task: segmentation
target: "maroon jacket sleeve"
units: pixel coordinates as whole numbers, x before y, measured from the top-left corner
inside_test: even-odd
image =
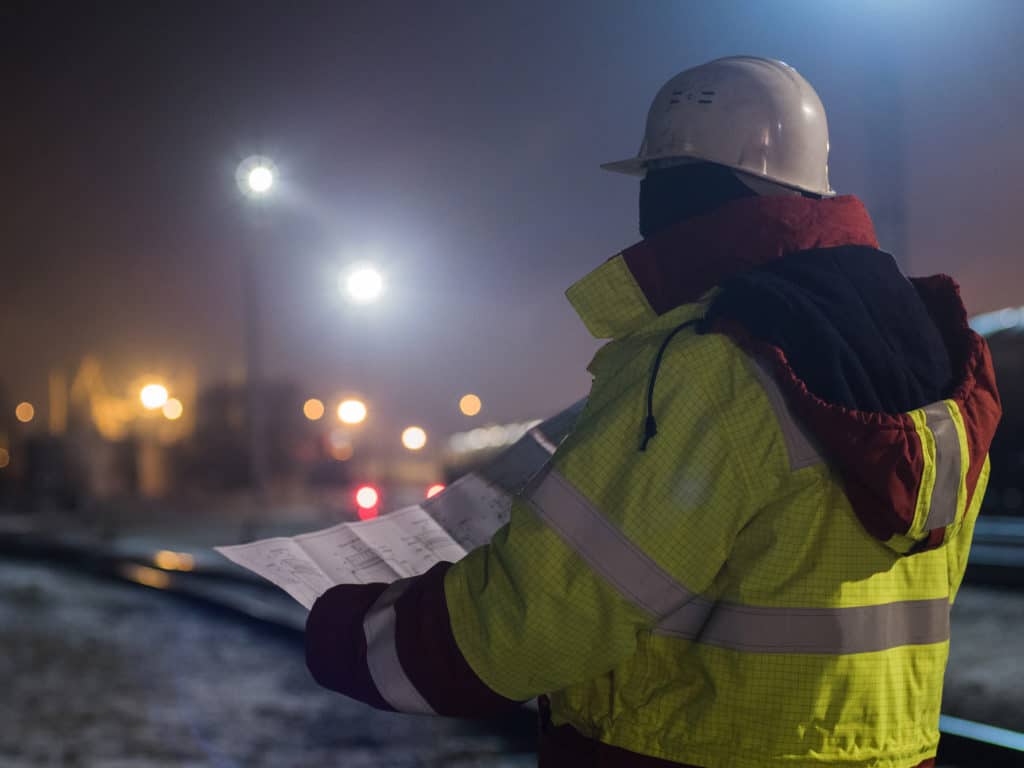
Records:
[[[323,686],[381,709],[392,710],[377,690],[370,675],[366,659],[367,648],[363,628],[363,622],[366,614],[387,587],[383,582],[365,585],[339,585],[330,589],[317,599],[306,621],[305,646],[307,666],[316,682]]]
[[[323,686],[382,709],[465,717],[489,716],[519,705],[495,692],[479,679],[458,649],[451,628],[444,590],[444,577],[450,563],[439,563],[422,576],[386,585],[339,585],[327,591],[315,602],[306,623],[306,661],[312,675]]]

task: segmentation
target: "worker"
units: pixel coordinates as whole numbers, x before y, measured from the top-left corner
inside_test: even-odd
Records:
[[[487,716],[539,696],[542,721],[540,766],[791,768],[798,765],[901,768],[934,765],[951,604],[957,594],[989,472],[987,453],[1001,410],[987,343],[970,329],[955,281],[943,275],[908,280],[878,243],[868,213],[857,197],[836,195],[829,185],[827,117],[817,93],[795,69],[777,60],[730,56],[685,71],[669,80],[653,99],[639,156],[605,167],[640,177],[640,242],[615,255],[570,288],[567,296],[594,337],[608,340],[588,367],[595,381],[575,428],[513,505],[510,522],[464,559],[394,583],[333,587],[317,600],[307,621],[307,665],[320,684],[383,709],[452,716]]]

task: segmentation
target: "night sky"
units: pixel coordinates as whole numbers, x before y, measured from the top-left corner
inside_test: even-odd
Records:
[[[477,422],[544,416],[587,392],[585,366],[596,347],[562,296],[566,286],[636,238],[636,179],[601,172],[597,165],[635,153],[653,93],[675,72],[714,57],[739,53],[777,57],[794,65],[815,85],[830,115],[832,186],[861,196],[877,213],[882,247],[897,248],[913,274],[949,272],[958,277],[971,312],[1024,303],[1018,225],[1024,181],[1023,3],[1012,0],[636,2],[337,2],[5,3],[0,14],[2,201],[0,208],[0,380],[10,401],[45,400],[47,371],[56,365],[72,372],[85,353],[100,358],[110,389],[126,392],[142,373],[174,377],[193,369],[201,386],[238,377],[242,371],[240,262],[255,259],[260,281],[266,367],[271,376],[292,378],[312,397],[355,389],[391,419],[448,432]],[[343,302],[336,281],[342,266],[369,257],[386,271],[389,292],[377,306],[355,308]],[[234,167],[254,152],[273,156],[282,175],[276,195],[257,213],[235,187]],[[482,395],[486,411],[473,423],[458,414],[456,400],[467,390]]]

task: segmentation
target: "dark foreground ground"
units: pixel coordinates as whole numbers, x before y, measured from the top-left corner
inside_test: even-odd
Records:
[[[535,764],[528,744],[509,742],[499,730],[464,722],[381,713],[320,689],[310,680],[298,644],[278,638],[268,638],[231,620],[202,613],[153,592],[85,578],[46,566],[0,563],[0,768],[68,766],[87,768],[299,767],[304,766],[351,768],[433,766],[516,768]]]
[[[63,766],[107,768],[335,766],[348,768],[432,766],[518,768],[535,764],[521,718],[515,728],[380,713],[321,690],[309,679],[297,643],[265,636],[232,620],[200,612],[155,593],[83,577],[45,566],[0,563],[0,768]],[[954,612],[954,638],[944,712],[1024,731],[1024,595],[965,586]]]

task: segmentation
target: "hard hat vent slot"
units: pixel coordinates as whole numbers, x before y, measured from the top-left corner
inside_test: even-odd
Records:
[[[716,93],[715,91],[701,91],[700,94],[701,98],[697,102],[703,104],[708,104],[712,103],[712,100]]]

